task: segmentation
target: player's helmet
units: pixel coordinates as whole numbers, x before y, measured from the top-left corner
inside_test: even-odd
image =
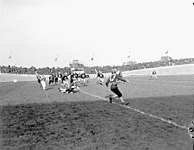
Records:
[[[116,73],[118,71],[116,69],[112,69],[111,72],[112,73]]]

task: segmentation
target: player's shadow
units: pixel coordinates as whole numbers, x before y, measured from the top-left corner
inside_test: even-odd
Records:
[[[46,90],[50,90],[54,88],[53,87],[50,87],[46,88]]]

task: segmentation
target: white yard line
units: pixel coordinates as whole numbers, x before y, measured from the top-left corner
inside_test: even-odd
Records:
[[[160,117],[150,114],[144,112],[135,108],[130,107],[130,106],[118,104],[118,103],[113,102],[113,104],[115,104],[125,108],[127,108],[142,114],[145,115],[146,115],[153,118],[158,119],[162,121],[175,126],[183,129],[187,129],[188,131],[188,127],[180,125],[179,125],[176,123],[172,121],[164,119]],[[79,91],[83,93],[91,96],[94,97],[107,101],[110,101],[106,99],[97,95],[92,94],[81,90]]]

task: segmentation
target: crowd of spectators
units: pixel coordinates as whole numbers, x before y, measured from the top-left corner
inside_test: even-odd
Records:
[[[137,63],[129,64],[118,66],[97,66],[89,67],[82,65],[85,72],[86,73],[91,74],[95,74],[95,69],[98,70],[99,70],[103,73],[107,73],[111,71],[114,68],[118,69],[121,71],[128,71],[142,69],[159,67],[176,65],[191,64],[193,64],[194,62],[194,58],[177,59],[173,59],[168,57],[167,59],[165,58],[161,58],[161,60],[157,61],[147,62],[141,63]],[[33,67],[33,66],[29,68],[25,67],[20,67],[12,66],[8,65],[10,66],[0,66],[0,69],[1,73],[20,74],[35,74],[35,71],[37,71],[42,74],[44,74],[46,75],[60,72],[63,73],[67,72],[68,73],[71,71],[69,67],[59,68],[52,67],[52,68],[47,67],[43,68],[39,68]]]

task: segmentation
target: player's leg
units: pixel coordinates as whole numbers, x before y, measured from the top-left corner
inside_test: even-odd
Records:
[[[58,88],[59,92],[64,93],[68,92],[67,91],[67,89],[65,88],[59,88],[61,87]]]
[[[100,80],[99,76],[98,78],[97,76],[97,82],[95,83],[99,84]]]
[[[115,92],[115,95],[110,97],[109,99],[111,104],[112,103],[112,99],[119,97],[118,98],[122,101],[120,102],[124,103],[124,101],[122,97],[122,93],[119,91],[118,87],[114,87],[116,88],[111,88],[111,90],[114,94]]]
[[[65,81],[66,88],[69,88],[70,85],[68,80]]]
[[[103,85],[104,81],[104,78],[101,78],[101,82]]]
[[[101,86],[102,84],[103,86],[104,80],[103,78],[99,78],[99,82]]]
[[[116,98],[117,97],[121,100],[122,106],[123,104],[128,105],[128,103],[125,103],[124,98],[123,100],[122,94],[118,88],[118,87],[115,88],[110,90],[116,94],[110,98],[109,97],[110,103],[112,103],[112,99]]]
[[[45,81],[41,81],[41,83],[43,90],[46,90],[46,82]]]

